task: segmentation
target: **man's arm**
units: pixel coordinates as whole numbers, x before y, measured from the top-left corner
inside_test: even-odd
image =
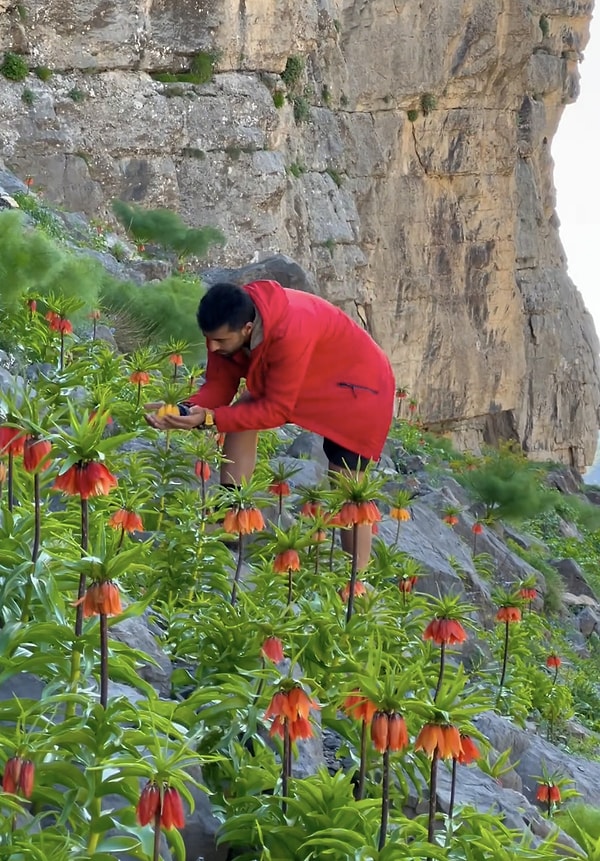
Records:
[[[277,427],[290,421],[297,401],[302,389],[306,372],[311,359],[314,345],[299,339],[294,345],[282,338],[279,342],[270,345],[265,376],[265,395],[256,399],[244,400],[231,406],[218,406],[214,411],[215,423],[220,432],[231,432],[245,430],[259,430]]]
[[[212,408],[230,404],[238,390],[240,381],[242,377],[242,370],[239,364],[233,360],[230,360],[216,354],[210,353],[208,357],[206,372],[206,381],[195,394],[186,399],[186,403],[195,406]]]

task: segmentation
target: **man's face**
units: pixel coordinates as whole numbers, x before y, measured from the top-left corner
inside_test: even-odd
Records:
[[[244,325],[240,330],[234,330],[225,325],[211,332],[204,332],[207,342],[208,351],[223,356],[231,356],[243,347],[249,345],[253,324],[250,322]]]

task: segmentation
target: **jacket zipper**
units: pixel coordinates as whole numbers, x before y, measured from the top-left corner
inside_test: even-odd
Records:
[[[355,398],[357,397],[356,390],[367,391],[375,395],[379,395],[379,391],[367,386],[345,382],[339,382],[336,384],[340,387],[350,388]]]

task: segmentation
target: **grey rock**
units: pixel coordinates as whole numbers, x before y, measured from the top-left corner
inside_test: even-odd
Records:
[[[308,431],[301,431],[288,448],[286,453],[291,458],[307,458],[320,464],[326,470],[328,467],[328,460],[323,450],[323,438],[318,435]]]
[[[161,695],[169,696],[171,687],[170,683],[172,672],[171,661],[158,644],[156,638],[150,630],[145,616],[138,616],[125,619],[111,626],[109,630],[112,638],[144,652],[151,660],[137,668],[140,677],[154,686]]]
[[[576,619],[580,632],[584,637],[588,638],[594,633],[600,633],[600,611],[586,605],[577,616]]]
[[[572,558],[550,560],[550,563],[560,574],[564,583],[565,590],[576,596],[584,595],[594,599],[597,597],[594,592],[588,584],[583,570],[579,564]]]
[[[199,274],[209,287],[218,282],[227,281],[241,286],[256,280],[274,280],[285,287],[313,293],[316,292],[314,283],[309,274],[293,259],[282,254],[277,254],[238,268],[218,268],[201,270]]]

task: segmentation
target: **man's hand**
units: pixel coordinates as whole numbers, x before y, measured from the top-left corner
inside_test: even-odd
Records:
[[[203,407],[195,406],[190,407],[190,414],[185,416],[172,414],[158,415],[157,413],[164,404],[159,402],[146,404],[144,408],[148,411],[145,415],[145,419],[150,426],[156,429],[163,430],[177,429],[190,430],[203,425],[206,417],[206,412]]]

